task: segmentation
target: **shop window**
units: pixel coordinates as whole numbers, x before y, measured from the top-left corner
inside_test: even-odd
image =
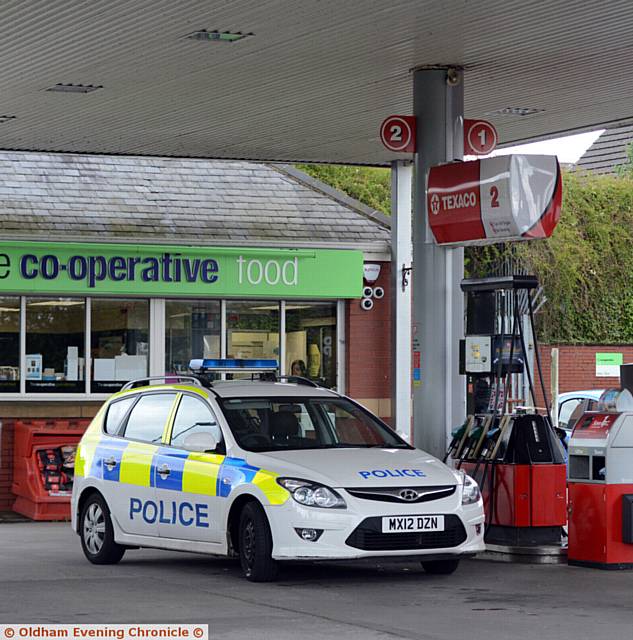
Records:
[[[226,308],[227,342],[227,358],[237,358],[244,359],[259,358],[279,360],[279,303],[273,302],[255,301],[253,302],[227,302]],[[237,377],[250,377],[250,373],[246,375]]]
[[[128,438],[156,444],[161,442],[164,429],[175,398],[175,394],[158,393],[142,396],[135,405],[130,414],[126,424],[124,436]]]
[[[149,341],[149,301],[128,299],[91,299],[91,348],[92,368],[91,389],[92,393],[111,393],[120,389],[125,382],[148,375]]]
[[[20,297],[0,297],[0,392],[19,392],[20,366],[19,346],[20,320]]]
[[[77,298],[49,297],[51,298],[26,298],[26,391],[37,393],[85,392],[85,358],[84,354],[85,334],[85,300]]]
[[[316,303],[303,303],[287,302],[286,307],[286,371],[288,375],[299,375],[313,380],[329,388],[336,388],[337,338],[336,324],[337,312],[337,304],[332,302]]]
[[[221,345],[221,306],[219,301],[183,301],[167,300],[165,304],[165,373],[189,374],[189,364],[192,358],[220,358]]]

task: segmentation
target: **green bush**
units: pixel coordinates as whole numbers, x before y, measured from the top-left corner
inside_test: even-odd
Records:
[[[318,164],[297,164],[297,168],[356,199],[368,206],[389,215],[390,209],[391,178],[389,169],[385,168]]]
[[[633,342],[633,176],[631,171],[622,171],[619,176],[599,176],[566,172],[563,177],[564,193],[561,220],[552,237],[546,240],[468,248],[466,252],[466,271],[473,276],[487,275],[501,260],[510,257],[523,264],[539,278],[547,298],[538,318],[540,338],[547,342],[612,344]],[[374,208],[390,214],[390,174],[388,169],[326,165],[300,165],[302,170]]]

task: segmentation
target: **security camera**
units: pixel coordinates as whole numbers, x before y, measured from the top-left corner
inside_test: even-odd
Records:
[[[377,299],[381,299],[384,297],[385,293],[383,288],[381,287],[375,287],[373,290],[373,297]]]
[[[452,67],[447,69],[446,76],[446,84],[449,86],[458,86],[461,80],[461,76],[459,70]]]
[[[372,287],[368,286],[365,286],[363,290],[363,296],[364,298],[368,298],[372,297],[373,293],[373,291]]]
[[[360,304],[362,309],[366,311],[370,310],[373,308],[374,304],[373,299],[369,298],[366,297],[362,299]]]

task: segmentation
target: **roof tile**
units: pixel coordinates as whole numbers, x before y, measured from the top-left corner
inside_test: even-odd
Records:
[[[270,241],[276,238],[292,238],[299,242],[356,244],[360,242],[386,244],[389,240],[389,230],[381,216],[346,196],[318,186],[313,179],[293,169],[245,162],[163,158],[30,153],[26,152],[0,152],[0,217],[6,235],[29,236],[32,232],[53,239],[77,238],[94,239],[148,238],[155,242],[168,242],[175,237],[195,238],[200,244]]]

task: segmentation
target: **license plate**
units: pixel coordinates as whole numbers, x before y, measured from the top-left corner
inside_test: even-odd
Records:
[[[382,533],[389,533],[422,532],[431,531],[444,531],[445,528],[443,515],[421,516],[390,516],[382,518]]]

